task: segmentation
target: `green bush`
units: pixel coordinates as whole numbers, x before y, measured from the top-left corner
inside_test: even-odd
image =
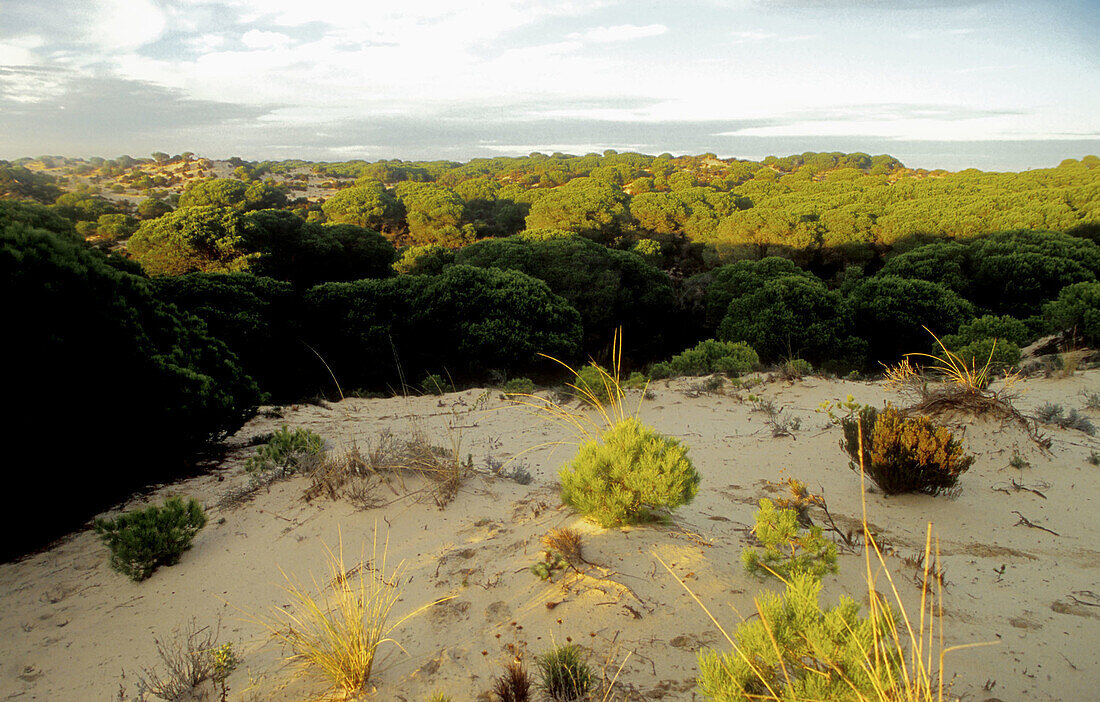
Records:
[[[694,347],[672,357],[669,362],[672,374],[678,376],[695,376],[718,372],[734,375],[740,375],[750,371],[759,365],[759,358],[754,349],[744,342],[721,341],[710,339],[701,342]]]
[[[517,377],[506,382],[503,387],[504,392],[510,394],[531,394],[535,392],[535,385],[531,379],[524,377]]]
[[[1052,328],[1058,330],[1074,330],[1089,344],[1100,344],[1100,281],[1091,283],[1079,283],[1063,288],[1056,299],[1043,307],[1043,314]]]
[[[649,374],[650,378],[655,380],[671,378],[674,374],[674,370],[670,362],[658,362],[651,365],[649,369]]]
[[[276,431],[266,443],[258,448],[253,456],[248,459],[245,466],[249,473],[273,473],[280,478],[293,473],[305,464],[321,454],[323,447],[322,437],[308,429],[300,427],[291,432],[286,424]]]
[[[617,391],[612,380],[608,377],[606,369],[592,365],[588,365],[581,368],[577,373],[573,382],[576,387],[577,394],[580,399],[590,404],[595,402],[605,406],[611,402],[611,394]]]
[[[169,498],[162,507],[155,506],[125,513],[114,519],[97,518],[94,523],[95,531],[112,552],[109,561],[112,568],[136,581],[141,581],[147,578],[161,565],[171,566],[178,562],[183,552],[190,548],[194,535],[206,524],[206,517],[200,504],[192,498],[186,504],[179,498]]]
[[[604,433],[599,441],[591,441],[581,447],[575,459],[560,470],[563,502],[606,528],[640,521],[650,517],[650,510],[658,508],[672,509],[690,503],[697,493],[700,478],[687,455],[687,449],[676,439],[663,436],[631,417],[617,424]]]
[[[880,699],[879,691],[898,689],[903,675],[901,658],[892,642],[882,642],[875,632],[892,631],[895,618],[890,607],[882,606],[872,617],[860,618],[858,604],[850,597],[842,596],[838,605],[826,610],[820,604],[821,580],[808,573],[794,573],[784,594],[767,593],[758,600],[759,616],[739,625],[734,635],[734,650],[724,654],[706,649],[699,654],[699,688],[705,698],[721,702],[760,700],[780,700],[784,701]]]
[[[848,338],[849,312],[839,293],[827,289],[823,282],[811,276],[793,275],[768,280],[752,291],[732,299],[718,327],[718,338],[728,341],[740,341],[748,344],[766,359],[773,361],[792,353],[802,354],[816,361],[850,355]]]
[[[12,222],[0,228],[0,299],[19,302],[3,306],[3,330],[12,343],[0,345],[0,365],[9,370],[4,391],[20,401],[20,411],[8,420],[7,431],[22,440],[9,442],[7,459],[14,465],[35,461],[44,446],[50,446],[51,466],[79,466],[90,462],[112,466],[110,471],[65,470],[59,487],[56,471],[15,471],[10,477],[13,494],[37,494],[50,489],[53,509],[28,516],[26,527],[0,545],[0,559],[20,555],[19,549],[40,546],[74,528],[148,484],[172,481],[189,469],[193,453],[242,426],[261,399],[258,388],[233,355],[198,319],[157,298],[149,280],[131,273],[124,260],[104,255],[63,234],[56,234]],[[103,440],[124,431],[126,441]]]
[[[934,426],[927,417],[904,417],[896,408],[889,407],[880,414],[868,407],[858,416],[863,425],[863,469],[869,478],[887,495],[911,492],[918,492],[933,495],[949,490],[955,486],[962,473],[969,469],[975,458],[964,455],[962,446],[946,428]],[[842,420],[844,435],[841,445],[852,459],[851,466],[853,470],[859,471],[859,445],[856,439],[856,418],[850,417]],[[873,420],[873,428],[868,432],[868,422]]]
[[[1000,371],[1010,369],[1018,365],[1021,359],[1021,349],[1014,343],[1006,339],[985,338],[970,343],[959,348],[948,348],[954,353],[970,368],[980,369],[988,362],[991,369]]]
[[[838,572],[836,545],[825,539],[821,528],[815,525],[803,530],[798,522],[798,512],[794,509],[777,508],[770,499],[761,499],[755,518],[755,526],[753,532],[764,548],[762,553],[752,547],[742,551],[742,561],[746,571],[753,575],[773,575],[782,579],[788,579],[796,573],[805,573],[820,579],[824,574]]]
[[[540,688],[555,702],[572,702],[582,700],[595,683],[595,675],[584,659],[580,648],[575,645],[556,646],[535,659],[538,671]]]
[[[429,395],[442,395],[449,392],[454,392],[454,387],[450,382],[439,374],[429,374],[421,381],[420,386],[422,393]]]

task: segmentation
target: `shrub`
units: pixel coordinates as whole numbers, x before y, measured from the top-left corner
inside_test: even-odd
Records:
[[[1043,314],[1054,329],[1075,329],[1087,343],[1100,343],[1100,282],[1084,282],[1067,286],[1061,290],[1057,299],[1044,305]]]
[[[838,292],[828,290],[822,282],[812,277],[793,275],[766,281],[758,288],[749,293],[732,299],[718,327],[718,338],[729,341],[741,341],[750,345],[765,358],[774,361],[785,354],[800,353],[818,361],[839,355],[838,350],[843,348],[846,355],[852,345],[848,340],[849,312]]]
[[[795,509],[776,508],[771,499],[760,500],[753,533],[764,546],[763,554],[751,547],[742,551],[742,561],[746,571],[753,575],[773,575],[785,580],[797,573],[805,573],[820,579],[824,574],[838,572],[836,545],[826,540],[820,527],[812,526],[807,530],[800,527],[798,520],[799,514]]]
[[[580,648],[574,644],[555,647],[535,659],[539,674],[540,687],[554,702],[571,702],[582,699],[595,683],[595,675],[584,660]]]
[[[1046,402],[1037,409],[1037,416],[1043,423],[1055,425],[1065,429],[1073,429],[1081,431],[1090,436],[1095,435],[1096,431],[1095,425],[1085,416],[1075,408],[1071,408],[1067,414],[1061,405]]]
[[[710,339],[701,342],[694,347],[672,357],[669,363],[673,374],[680,376],[686,375],[695,376],[718,372],[730,375],[740,375],[748,372],[759,365],[759,358],[755,350],[744,342],[721,341]]]
[[[648,517],[651,509],[660,508],[672,509],[691,502],[697,492],[700,478],[687,455],[687,449],[675,439],[663,436],[633,418],[626,418],[608,429],[599,440],[593,440],[582,446],[575,459],[560,471],[563,502],[606,528],[639,521]]]
[[[987,363],[990,370],[1008,370],[1019,364],[1021,357],[1021,350],[1016,344],[1008,340],[989,338],[985,338],[951,350],[971,369],[980,369]]]
[[[251,473],[266,473],[273,472],[278,477],[283,477],[297,471],[303,463],[314,459],[322,453],[323,438],[310,430],[300,427],[291,432],[286,424],[276,431],[266,443],[258,448],[254,455],[246,463],[246,470]]]
[[[901,653],[887,632],[896,631],[892,610],[883,602],[869,617],[860,618],[858,604],[850,597],[842,596],[838,605],[826,610],[820,604],[821,581],[808,573],[794,573],[784,594],[767,593],[756,601],[759,617],[738,626],[733,638],[734,650],[722,655],[710,649],[699,653],[699,686],[704,698],[724,702],[758,700],[849,700],[882,699],[877,693],[896,689],[903,676]]]
[[[454,391],[454,387],[449,381],[438,374],[429,374],[421,381],[420,386],[422,393],[429,395],[442,395],[446,393]]]
[[[621,384],[621,388],[636,389],[640,390],[645,389],[649,382],[647,377],[642,372],[634,371]]]
[[[669,378],[673,376],[674,370],[670,362],[658,362],[651,365],[649,371],[649,377],[655,380]]]
[[[186,504],[179,498],[169,498],[162,507],[154,506],[125,513],[114,519],[97,518],[94,523],[95,531],[112,552],[109,561],[112,568],[138,582],[147,578],[161,565],[171,566],[178,562],[183,552],[190,548],[194,535],[206,524],[206,517],[200,504],[192,498]]]
[[[791,358],[781,364],[779,370],[782,377],[788,380],[795,380],[800,378],[813,372],[813,367],[811,363],[801,358]]]
[[[535,392],[535,385],[531,379],[524,377],[518,377],[510,380],[505,383],[503,387],[504,392],[510,394],[531,394]]]
[[[619,388],[615,387],[606,369],[595,365],[587,365],[577,371],[574,381],[578,397],[589,404],[607,405],[611,402],[613,393],[619,393]]]
[[[50,445],[51,466],[78,466],[91,462],[112,466],[110,471],[65,470],[59,483],[57,471],[17,471],[10,475],[12,495],[50,491],[53,509],[27,516],[27,524],[0,544],[0,559],[12,557],[68,532],[149,483],[169,482],[185,472],[193,452],[240,427],[260,401],[259,390],[231,352],[198,320],[156,297],[148,279],[133,274],[121,259],[103,255],[70,238],[14,222],[0,229],[0,299],[20,302],[4,306],[3,323],[6,338],[19,341],[0,345],[0,367],[19,370],[7,376],[5,392],[20,399],[20,411],[8,420],[6,432],[23,440],[9,443],[7,459],[12,465],[32,463]],[[115,436],[125,427],[126,441],[105,441],[104,437]]]
[[[869,436],[864,425],[863,444],[864,451],[863,470],[886,495],[910,492],[919,492],[934,495],[953,488],[961,474],[971,467],[973,457],[964,455],[962,446],[946,428],[934,426],[927,417],[903,417],[896,408],[888,407],[875,420]],[[852,458],[851,468],[859,470],[859,444],[854,441],[855,419],[846,419],[843,423],[845,438],[841,445]]]

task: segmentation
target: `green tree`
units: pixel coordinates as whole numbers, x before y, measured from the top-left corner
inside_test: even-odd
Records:
[[[388,238],[392,239],[403,231],[405,214],[403,207],[396,197],[386,189],[382,183],[375,181],[360,182],[354,187],[341,190],[323,203],[322,208],[326,216],[333,222],[353,224],[380,232]]]
[[[627,205],[628,198],[620,188],[592,178],[575,178],[562,186],[551,190],[532,204],[526,223],[527,229],[551,228],[568,230],[602,242],[609,242],[625,229],[630,220]]]
[[[144,221],[129,241],[127,248],[150,275],[175,275],[192,272],[229,272],[246,270],[257,255],[248,252],[245,246],[245,222],[241,214],[232,209],[207,205],[182,207],[157,219]]]
[[[8,420],[7,431],[20,440],[8,446],[8,460],[21,466],[41,460],[42,446],[50,446],[51,471],[15,471],[10,477],[11,489],[19,494],[50,494],[55,509],[25,514],[26,528],[11,536],[0,549],[6,558],[51,540],[150,483],[169,481],[181,473],[196,450],[242,426],[260,400],[258,389],[223,343],[210,337],[203,323],[155,297],[146,278],[127,272],[112,259],[68,238],[13,222],[0,230],[0,292],[5,300],[20,300],[20,305],[6,305],[0,319],[6,332],[20,341],[0,348],[0,363],[20,371],[9,378],[7,390],[20,399],[21,411]],[[86,465],[110,465],[110,470],[88,471]],[[126,440],[107,440],[121,432]]]

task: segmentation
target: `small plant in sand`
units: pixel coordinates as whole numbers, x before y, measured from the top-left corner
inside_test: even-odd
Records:
[[[535,385],[529,378],[523,377],[518,377],[510,380],[505,383],[502,390],[507,394],[531,394],[535,392]]]
[[[972,465],[974,458],[964,454],[962,446],[945,427],[936,427],[927,417],[904,417],[895,407],[889,406],[881,413],[872,414],[874,410],[861,412],[858,418],[848,418],[842,422],[845,436],[840,445],[850,455],[852,470],[863,470],[886,495],[910,492],[917,492],[935,495],[955,488],[960,476]],[[873,422],[868,443],[866,430],[873,416]],[[864,438],[861,444],[852,440],[857,433]]]
[[[227,692],[224,681],[239,663],[233,652],[232,644],[217,645],[218,627],[200,626],[192,618],[184,626],[174,629],[168,638],[155,638],[154,642],[160,662],[158,668],[144,668],[138,682],[138,699],[145,699],[144,692],[149,692],[158,698],[172,702],[194,699],[199,688],[208,681],[221,686],[223,701]],[[121,684],[119,699],[126,699],[125,686]]]
[[[1054,425],[1066,429],[1072,429],[1080,431],[1090,436],[1096,435],[1096,426],[1077,409],[1071,408],[1067,414],[1062,405],[1046,402],[1037,409],[1036,414],[1039,420],[1046,424]]]
[[[1100,466],[1100,452],[1092,451],[1087,459],[1086,459],[1089,464],[1095,466]]]
[[[562,555],[567,562],[574,565],[584,561],[582,550],[582,541],[580,533],[574,529],[566,527],[551,529],[541,540],[544,546]]]
[[[429,374],[421,381],[420,386],[423,393],[427,395],[434,395],[439,396],[454,391],[454,387],[449,381],[438,374]]]
[[[754,598],[756,614],[742,621],[732,636],[667,564],[660,562],[704,610],[732,647],[727,653],[704,649],[699,655],[700,675],[697,682],[704,698],[721,702],[807,702],[811,700],[851,700],[855,702],[943,702],[946,679],[944,660],[950,651],[988,644],[970,644],[944,648],[942,579],[929,572],[938,559],[938,545],[934,550],[930,523],[927,533],[922,566],[920,611],[913,617],[906,610],[884,556],[867,524],[865,496],[861,523],[868,547],[864,550],[868,613],[861,617],[859,604],[845,595],[836,606],[826,609],[820,605],[821,580],[802,571],[784,580],[786,588],[782,594],[770,593]],[[877,573],[884,573],[891,598],[881,594]],[[861,454],[861,435],[857,437],[856,455]]]
[[[200,504],[192,498],[186,503],[177,497],[167,499],[163,506],[154,506],[125,513],[113,519],[97,518],[94,523],[95,531],[111,551],[109,562],[112,568],[137,582],[146,579],[161,565],[169,566],[178,563],[184,551],[190,548],[195,534],[206,524],[206,516]]]
[[[592,387],[597,381],[578,383],[572,386],[595,411],[596,418],[570,410],[551,400],[534,396],[520,398],[517,403],[570,426],[579,438],[580,447],[577,456],[560,470],[563,502],[605,527],[617,526],[649,519],[655,509],[674,509],[690,502],[696,495],[700,478],[687,455],[687,448],[675,439],[661,435],[624,411],[624,396],[619,379],[621,364],[621,335],[615,335],[612,372],[593,365],[588,367],[598,374],[607,399],[603,402]]]
[[[504,673],[497,678],[494,682],[492,693],[494,697],[494,702],[528,702],[531,697],[530,692],[531,682],[526,668],[520,660],[513,660],[506,665]]]
[[[605,528],[647,520],[654,509],[673,509],[691,502],[698,490],[700,478],[687,455],[687,449],[676,439],[663,436],[633,418],[627,418],[606,431],[599,441],[592,441],[582,446],[574,460],[563,467],[560,473],[563,502]]]
[[[620,400],[622,396],[622,391],[617,379],[611,376],[607,370],[593,363],[577,370],[573,385],[577,396],[587,404],[603,406]]]
[[[554,702],[572,702],[583,699],[595,683],[595,675],[584,659],[581,649],[574,644],[555,647],[535,658],[539,676],[539,686]]]
[[[859,617],[859,603],[845,595],[835,607],[824,609],[820,602],[821,581],[808,573],[791,575],[784,593],[767,593],[755,599],[758,619],[740,624],[731,640],[733,650],[724,654],[709,649],[699,654],[699,688],[705,698],[724,702],[738,700],[770,700],[781,701],[894,699],[888,696],[876,697],[876,692],[894,688],[903,666],[901,655],[882,634],[898,630],[897,621],[890,607],[882,606],[869,617]]]
[[[777,508],[770,499],[761,499],[755,519],[754,534],[765,549],[761,552],[754,548],[747,548],[742,553],[742,562],[747,572],[756,576],[772,575],[786,580],[797,573],[804,573],[819,579],[825,574],[837,572],[837,546],[824,538],[822,528],[813,525],[807,529],[800,526],[798,510]]]
[[[1016,449],[1009,461],[1009,467],[1019,470],[1029,469],[1031,465]]]
[[[312,576],[312,588],[308,588],[284,573],[287,583],[284,590],[290,602],[288,607],[275,606],[271,616],[258,618],[258,622],[270,632],[272,638],[290,651],[287,661],[298,666],[302,673],[320,678],[332,689],[348,696],[361,692],[370,678],[378,650],[382,644],[394,641],[390,636],[404,621],[437,602],[433,602],[395,621],[391,620],[392,609],[402,597],[403,583],[402,564],[391,570],[387,566],[388,542],[379,553],[376,532],[369,562],[362,558],[350,568],[345,567],[342,547],[335,553],[326,547],[328,575],[322,582]]]
[[[542,580],[552,581],[554,574],[558,571],[564,569],[567,564],[562,554],[550,549],[540,552],[540,560],[531,566],[529,570]]]
[[[261,483],[288,476],[301,468],[317,461],[322,453],[323,441],[322,437],[308,429],[300,427],[292,431],[284,424],[280,429],[273,433],[266,443],[258,448],[253,456],[248,459],[245,465],[246,470],[253,475],[255,480]]]

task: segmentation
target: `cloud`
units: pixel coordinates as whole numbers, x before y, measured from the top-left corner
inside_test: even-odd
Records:
[[[211,127],[242,126],[253,124],[268,109],[191,99],[179,91],[150,84],[114,78],[88,78],[54,70],[0,68],[0,149],[9,153],[31,144],[53,144],[58,146],[48,151],[58,152],[63,145],[73,153],[86,153],[88,148],[98,143],[132,143],[145,135],[170,135],[176,132],[190,132],[195,139]],[[41,85],[49,82],[56,88],[36,101],[21,100],[18,86],[29,83]]]
[[[662,35],[668,31],[668,27],[662,24],[653,24],[642,26],[630,24],[594,27],[583,32],[570,34],[568,38],[579,39],[586,42],[601,43],[607,43],[629,41]]]
[[[257,30],[253,29],[243,34],[241,38],[242,43],[249,49],[285,49],[294,41],[284,33]]]

